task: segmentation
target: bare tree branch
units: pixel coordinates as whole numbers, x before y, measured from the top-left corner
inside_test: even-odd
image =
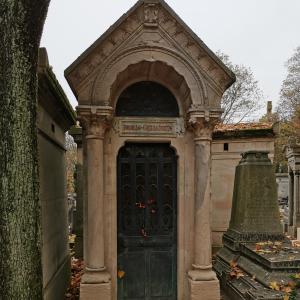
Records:
[[[246,67],[242,65],[236,65],[231,62],[228,55],[217,51],[217,54],[222,61],[235,73],[236,77],[236,81],[224,94],[222,100],[222,107],[224,110],[222,117],[222,122],[227,123],[239,123],[243,121],[253,119],[254,113],[258,111],[261,107],[261,100],[263,96],[262,90],[258,87],[258,81],[255,80],[251,69]]]

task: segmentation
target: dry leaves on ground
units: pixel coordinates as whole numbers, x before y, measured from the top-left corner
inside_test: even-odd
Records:
[[[71,260],[71,279],[69,287],[66,294],[66,299],[71,300],[75,300],[79,299],[80,285],[81,277],[83,273],[83,271],[84,265],[82,260],[76,259],[72,257]]]
[[[241,269],[238,268],[237,263],[236,261],[231,261],[230,264],[231,270],[230,274],[229,274],[231,278],[234,278],[239,279],[239,278],[244,276],[244,274]]]
[[[271,281],[269,287],[274,290],[277,291],[281,291],[285,293],[286,293],[283,298],[283,300],[290,300],[291,294],[293,291],[295,287],[295,283],[291,281],[292,282],[288,282],[288,284],[279,283],[275,281],[272,282]]]

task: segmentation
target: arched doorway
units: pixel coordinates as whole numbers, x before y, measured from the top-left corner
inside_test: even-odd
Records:
[[[174,150],[167,144],[127,143],[120,151],[118,157],[118,190],[117,194],[118,204],[118,300],[151,300],[158,299],[177,300],[177,189],[177,159]]]

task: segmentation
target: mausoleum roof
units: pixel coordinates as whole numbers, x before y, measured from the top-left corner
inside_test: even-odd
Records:
[[[227,124],[219,124],[215,127],[213,135],[213,139],[232,138],[240,138],[261,137],[274,137],[277,130],[273,127],[277,124],[276,123],[266,122],[248,122],[250,123]]]
[[[107,68],[106,63],[108,58],[127,49],[131,39],[136,38],[136,34],[143,30],[148,34],[153,33],[156,29],[165,34],[165,41],[159,41],[152,47],[164,47],[171,44],[175,45],[177,51],[184,53],[190,57],[203,73],[205,79],[215,81],[216,86],[223,92],[235,81],[235,75],[207,46],[184,22],[164,0],[139,0],[134,6],[117,21],[86,50],[65,70],[65,75],[75,95],[78,96],[79,92],[82,87],[87,85],[87,78],[92,78],[98,68]],[[139,46],[149,45],[148,40],[141,40]]]
[[[65,129],[63,130],[68,130],[71,126],[75,124],[76,120],[76,115],[63,89],[57,79],[53,71],[51,66],[49,65],[48,56],[46,48],[40,48],[39,51],[38,74],[38,101],[55,120],[58,123]]]

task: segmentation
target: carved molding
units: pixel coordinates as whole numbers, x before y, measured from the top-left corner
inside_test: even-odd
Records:
[[[158,4],[152,3],[144,4],[144,24],[145,26],[156,27],[158,26],[158,21],[159,11]]]
[[[202,70],[206,72],[224,91],[226,88],[230,79],[228,74],[218,66],[216,62],[209,55],[190,34],[184,27],[183,25],[176,21],[172,15],[167,11],[163,10],[159,19],[159,24],[170,37],[180,45],[183,50],[200,66]]]
[[[78,118],[84,130],[85,134],[85,139],[103,139],[106,131],[110,127],[111,123],[113,114],[113,108],[109,106],[79,106],[76,108],[77,112]]]
[[[69,76],[73,86],[76,85],[76,90],[80,89],[83,84],[85,84],[87,78],[105,64],[107,60],[114,53],[118,58],[119,49],[126,47],[136,33],[141,31],[141,24],[152,26],[152,30],[163,31],[166,36],[166,40],[171,41],[175,47],[175,49],[178,53],[185,54],[190,63],[194,64],[193,69],[203,72],[210,81],[215,85],[214,89],[219,89],[218,93],[222,93],[230,81],[229,75],[217,65],[213,58],[210,57],[208,53],[180,22],[177,21],[175,16],[172,15],[158,3],[147,3],[146,3],[133,12],[120,24],[110,33],[108,37],[99,43],[93,52],[81,62],[80,67],[74,70]],[[139,41],[140,46],[145,46]],[[152,46],[153,42],[148,45]]]
[[[129,17],[118,27],[112,32],[108,38],[104,40],[99,44],[94,52],[95,54],[90,55],[81,62],[81,67],[75,71],[70,74],[70,79],[73,85],[81,85],[85,78],[91,74],[96,67],[104,63],[106,59],[110,56],[113,51],[121,45],[124,41],[128,39],[131,34],[141,25],[142,21],[139,14],[139,11],[136,11]]]
[[[197,69],[190,62],[187,57],[184,56],[180,53],[175,51],[175,49],[170,49],[165,47],[155,46],[147,46],[135,45],[111,57],[101,69],[94,81],[91,97],[93,104],[97,102],[100,95],[109,100],[111,100],[109,96],[110,94],[110,88],[114,83],[117,78],[118,73],[126,70],[130,65],[139,63],[145,61],[153,62],[160,61],[171,67],[181,76],[186,80],[188,86],[193,88],[191,92],[192,99],[194,103],[208,104],[208,93],[205,81]],[[113,80],[111,79],[107,79],[113,76]],[[152,58],[148,57],[151,53]]]

